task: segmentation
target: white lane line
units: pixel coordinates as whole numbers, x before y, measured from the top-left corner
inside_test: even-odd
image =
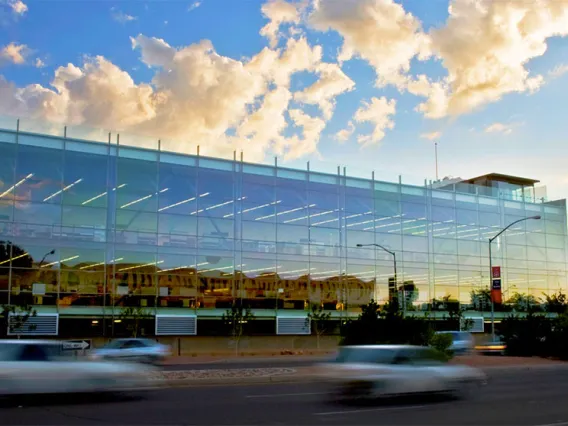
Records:
[[[309,392],[307,393],[291,393],[275,394],[253,395],[247,395],[246,398],[275,398],[279,397],[298,396],[320,395],[325,395],[330,393],[326,392]]]
[[[391,411],[408,410],[417,409],[426,407],[426,405],[416,405],[412,406],[390,407],[375,408],[371,409],[348,410],[329,412],[313,413],[313,415],[322,416],[334,415],[349,414],[361,413],[368,412]],[[539,426],[548,426],[546,425],[536,425]]]

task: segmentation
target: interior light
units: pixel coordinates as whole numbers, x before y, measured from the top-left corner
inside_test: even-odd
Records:
[[[98,324],[100,322],[97,320],[92,320],[91,324],[92,323],[94,325]]]
[[[26,252],[26,253],[17,256],[0,262],[0,265],[7,263],[11,261],[16,260],[23,257],[30,255]]]
[[[106,195],[107,195],[107,191],[104,192],[85,201],[80,204],[85,205],[93,201]],[[122,184],[112,189],[112,191],[116,191],[116,190],[121,188],[127,185],[128,184]]]
[[[142,268],[142,267],[158,265],[159,264],[164,263],[164,259],[160,261],[147,263],[147,264],[138,265],[130,267],[119,269],[119,272],[130,270],[138,268]]]
[[[43,202],[45,202],[58,195],[66,191],[71,188],[75,185],[79,183],[84,179],[80,178],[73,183],[54,193],[44,199]]]
[[[57,264],[62,263],[66,261],[77,259],[77,258],[81,257],[78,255],[75,256],[74,256],[57,261],[42,265],[39,267],[43,268]]]
[[[0,199],[1,198],[8,194],[23,183],[30,178],[33,177],[33,173],[30,173],[24,178],[19,181],[15,184],[13,185],[0,195]]]
[[[207,192],[202,194],[201,194],[197,197],[192,197],[188,199],[172,204],[162,208],[158,209],[159,212],[178,206],[183,204],[188,203],[197,199],[198,198],[204,197],[210,194],[211,193]]]
[[[101,262],[99,263],[85,266],[78,268],[81,270],[90,268],[100,266],[105,264],[105,262]],[[109,264],[111,264],[115,262],[123,260],[123,258],[118,258],[109,262]]]

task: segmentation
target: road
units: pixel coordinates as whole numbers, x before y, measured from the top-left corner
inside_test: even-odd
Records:
[[[326,384],[316,383],[295,383],[271,385],[207,386],[152,391],[142,398],[124,397],[95,397],[61,396],[56,398],[25,401],[4,401],[0,409],[0,417],[2,425],[234,425],[469,425],[568,426],[568,405],[565,398],[568,393],[568,368],[523,371],[497,371],[490,373],[488,385],[470,399],[461,400],[422,398],[402,399],[362,405],[349,405],[326,402]]]
[[[209,362],[203,362],[197,361],[194,363],[165,365],[165,369],[171,371],[181,370],[222,369],[260,368],[290,368],[307,367],[326,360],[331,357],[299,356],[288,356],[284,357],[259,358],[253,357],[240,359],[230,358],[222,360],[216,359]]]

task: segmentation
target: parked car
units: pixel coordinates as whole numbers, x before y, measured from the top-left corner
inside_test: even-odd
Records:
[[[315,373],[320,379],[328,381],[332,384],[335,398],[366,398],[421,393],[452,393],[464,396],[471,386],[485,383],[485,375],[479,370],[466,366],[448,364],[445,357],[435,350],[428,347],[404,345],[371,345],[367,346],[348,346],[341,348],[335,361],[318,365]]]
[[[41,340],[2,340],[0,344],[0,396],[24,394],[99,392],[139,390],[147,389],[153,386],[154,381],[150,380],[150,375],[154,371],[153,367],[112,362],[95,362],[80,358],[69,357],[69,352],[64,351],[62,342]]]
[[[452,344],[449,349],[452,350],[455,355],[459,355],[466,354],[470,352],[474,349],[475,345],[475,341],[472,334],[468,332],[460,331],[440,331],[436,334],[448,334],[452,336]]]
[[[161,364],[171,353],[169,346],[164,345],[150,339],[142,338],[126,338],[124,339],[117,339],[112,341],[100,349],[91,351],[91,359],[98,359],[128,361],[151,364]]]

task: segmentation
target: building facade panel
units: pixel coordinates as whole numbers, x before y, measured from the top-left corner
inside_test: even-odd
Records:
[[[336,175],[258,165],[127,147],[114,143],[95,143],[14,131],[0,131],[0,302],[28,303],[72,314],[75,308],[119,308],[125,306],[202,310],[225,309],[238,298],[257,310],[303,310],[311,303],[320,303],[328,310],[354,312],[372,299],[382,302],[389,300],[389,280],[393,280],[395,256],[398,287],[413,288],[404,309],[429,310],[433,301],[447,298],[471,305],[471,292],[489,287],[488,239],[516,220],[540,214],[542,219],[519,222],[493,243],[493,264],[502,267],[504,297],[521,292],[537,297],[566,288],[566,202],[544,202],[519,198],[518,187],[487,188],[470,184],[456,185],[436,189],[347,177],[341,169]]]

